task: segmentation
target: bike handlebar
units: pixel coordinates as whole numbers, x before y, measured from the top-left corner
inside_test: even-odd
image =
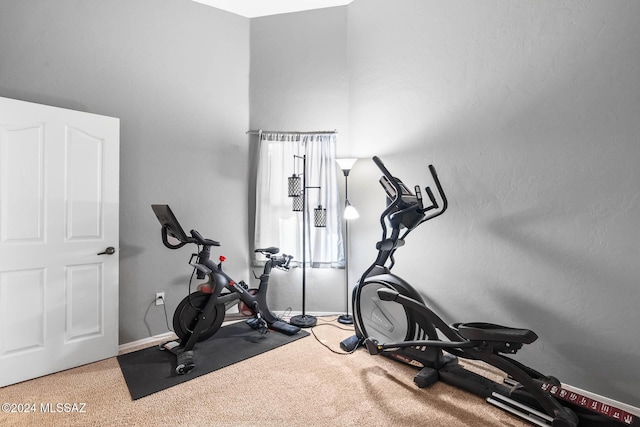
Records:
[[[280,268],[284,270],[288,270],[290,267],[290,263],[293,258],[293,256],[285,254],[284,254],[280,257],[271,258],[272,262],[275,267]]]
[[[204,246],[220,246],[220,243],[216,241],[209,239],[205,238],[197,231],[193,229],[192,228],[191,233],[191,234],[194,240],[194,243],[197,243]]]
[[[168,228],[166,225],[162,227],[161,231],[162,241],[165,246],[170,249],[178,249],[184,246],[189,242],[186,241],[181,241],[180,240],[178,244],[173,244],[169,242],[168,237],[169,233],[168,232]]]

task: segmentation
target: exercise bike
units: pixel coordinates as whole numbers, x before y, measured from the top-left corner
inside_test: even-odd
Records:
[[[241,312],[247,312],[255,316],[246,323],[262,333],[273,330],[289,335],[298,334],[300,328],[281,320],[268,309],[266,298],[270,273],[273,268],[288,270],[292,256],[288,255],[276,256],[280,249],[273,247],[258,249],[254,251],[266,255],[267,259],[257,290],[249,289],[244,281],[236,282],[222,270],[222,264],[226,258],[221,256],[217,264],[211,258],[211,246],[220,246],[219,242],[205,238],[195,230],[191,230],[190,237],[186,234],[168,205],[151,205],[162,227],[162,241],[167,248],[178,249],[190,243],[198,245],[199,249],[198,254],[192,254],[189,262],[199,280],[209,277],[206,282],[201,284],[198,290],[186,296],[179,304],[174,313],[173,326],[178,339],[161,344],[160,349],[169,351],[176,355],[177,359],[176,373],[180,375],[188,373],[195,367],[194,350],[196,343],[212,337],[221,327],[228,307],[238,302],[241,307]],[[169,237],[179,242],[171,244]]]
[[[532,343],[538,338],[534,331],[482,322],[447,324],[433,311],[427,307],[419,293],[403,279],[390,272],[395,263],[394,254],[404,243],[406,236],[418,226],[443,214],[447,208],[447,200],[434,166],[428,165],[439,197],[435,197],[430,187],[424,188],[429,201],[425,205],[420,187],[416,186],[413,192],[389,172],[381,160],[376,156],[372,159],[384,175],[379,180],[387,195],[387,206],[380,216],[382,239],[375,245],[378,253],[375,261],[362,275],[353,292],[354,329],[357,334],[341,342],[341,349],[351,351],[363,344],[372,355],[380,354],[421,368],[413,381],[420,387],[427,387],[439,380],[485,398],[488,402],[538,426],[571,427],[587,425],[602,426],[612,424],[612,418],[584,410],[578,405],[563,406],[557,397],[562,385],[556,378],[544,375],[505,355],[514,354],[526,344]],[[465,369],[458,364],[458,358],[482,361],[508,374],[502,384]]]

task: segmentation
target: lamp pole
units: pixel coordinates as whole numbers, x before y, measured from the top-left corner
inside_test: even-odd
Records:
[[[345,177],[345,208],[344,212],[345,224],[345,236],[344,240],[345,254],[345,268],[346,312],[345,314],[338,317],[338,322],[345,324],[353,324],[353,317],[349,313],[349,232],[349,221],[358,217],[359,215],[357,211],[350,203],[348,197],[348,179],[349,173],[357,159],[353,158],[347,158],[345,159],[336,159],[336,161],[342,170]]]
[[[302,314],[292,317],[289,322],[291,324],[303,328],[307,328],[315,326],[317,323],[317,317],[306,314],[306,236],[307,232],[306,228],[307,216],[307,190],[313,188],[319,189],[321,187],[307,187],[306,155],[300,156],[294,155],[294,159],[301,159],[303,164],[301,198],[302,196],[302,243],[303,249],[302,272]],[[317,209],[321,209],[320,205]],[[326,218],[324,222],[326,226]]]

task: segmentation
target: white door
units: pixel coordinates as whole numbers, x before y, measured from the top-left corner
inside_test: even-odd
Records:
[[[119,141],[119,119],[3,98],[0,98],[0,387],[117,355],[118,339]],[[109,247],[116,249],[114,254],[101,254]]]

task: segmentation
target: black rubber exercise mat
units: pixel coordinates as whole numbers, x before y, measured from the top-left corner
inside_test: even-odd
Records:
[[[238,322],[223,327],[210,339],[200,342],[195,347],[195,368],[187,374],[179,375],[175,372],[176,362],[176,356],[168,351],[162,351],[156,346],[118,356],[119,364],[133,400],[135,400],[217,370],[268,351],[307,336],[308,332],[302,330],[295,335],[290,336],[274,331],[262,335],[244,322]]]

